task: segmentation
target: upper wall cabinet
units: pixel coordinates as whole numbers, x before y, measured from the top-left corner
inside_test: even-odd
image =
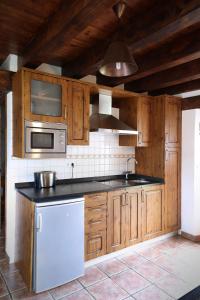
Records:
[[[165,96],[165,143],[167,147],[179,147],[180,145],[181,131],[181,104],[180,99],[170,96]]]
[[[68,144],[73,145],[85,145],[89,144],[89,112],[90,100],[89,87],[83,84],[75,82],[69,82],[68,85],[69,96],[68,101]]]
[[[57,76],[23,68],[13,76],[13,132],[13,156],[24,158],[24,128],[25,120],[30,121],[34,121],[54,123],[62,123],[67,125],[67,132],[68,136],[67,140],[67,144],[76,145],[85,145],[89,144],[89,116],[90,94],[90,89],[89,85],[75,81],[59,76]]]
[[[26,71],[24,71],[24,91],[25,119],[32,121],[50,122],[67,123],[67,107],[68,89],[63,79],[55,77],[51,75],[43,75],[43,74]]]
[[[128,136],[120,136],[119,141],[120,146],[131,146],[146,147],[150,145],[150,125],[151,105],[151,101],[149,96],[137,96],[139,97],[134,97],[126,99],[123,99],[120,104],[120,119],[128,125],[138,131],[138,135]]]

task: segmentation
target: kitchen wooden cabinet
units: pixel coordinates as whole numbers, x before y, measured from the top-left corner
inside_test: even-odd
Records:
[[[33,271],[33,259],[34,253],[33,255],[34,220],[34,213],[35,207],[34,203],[29,200],[17,192],[16,211],[16,243],[15,256],[16,264],[19,270],[28,289],[32,291]]]
[[[138,188],[134,187],[132,188],[128,188],[126,194],[126,246],[130,246],[141,241],[142,236],[140,235],[142,234],[141,229],[142,220],[141,219],[141,207],[142,209],[141,202],[141,188]]]
[[[160,177],[165,180],[165,228],[166,232],[171,232],[180,228],[180,182],[181,144],[181,101],[178,97],[163,95],[165,96],[154,97],[152,102],[151,127],[151,137],[152,143],[150,147],[146,148],[136,148],[135,156],[138,162],[136,166],[136,173],[140,173],[151,176]]]
[[[119,190],[112,192],[108,192],[108,208],[107,231],[107,252],[113,252],[135,244],[141,241],[156,237],[164,233],[164,222],[165,218],[164,211],[165,204],[164,195],[164,185],[152,185],[154,186],[133,187],[127,188],[124,190]]]
[[[165,143],[167,147],[179,147],[181,142],[181,115],[181,104],[180,99],[170,96],[165,96]]]
[[[69,85],[68,111],[68,144],[73,145],[88,145],[89,143],[89,108],[90,102],[89,87],[83,84],[78,83],[74,82],[70,82]]]
[[[166,163],[165,166],[165,198],[166,206],[165,211],[166,209],[165,215],[166,221],[166,228],[167,232],[174,231],[180,228],[181,203],[180,194],[180,148],[167,148],[165,152],[165,159]]]
[[[25,70],[21,72],[23,73],[23,79],[24,95],[23,93],[24,101],[24,116],[26,120],[32,121],[64,123],[67,123],[67,109],[68,87],[65,82],[64,79],[40,73]]]
[[[138,121],[138,146],[142,147],[146,147],[150,145],[150,132],[151,124],[150,120],[151,116],[151,102],[149,98],[147,97],[141,97],[138,101],[138,113],[137,111],[138,117],[137,115]]]
[[[106,247],[107,243],[106,239],[107,221],[107,193],[101,193],[97,194],[89,195],[85,196],[85,261],[106,254]]]
[[[164,189],[162,185],[156,185],[151,187],[147,187],[142,190],[142,222],[141,220],[142,226],[142,239],[145,240],[149,239],[154,238],[160,235],[164,232],[164,218],[165,220],[164,211],[165,204],[164,197]]]
[[[122,100],[124,101],[120,103],[120,119],[128,125],[138,131],[138,135],[126,136],[120,136],[119,138],[119,142],[120,146],[129,146],[146,147],[150,145],[150,136],[151,124],[150,119],[151,121],[151,97],[149,96],[137,96],[139,97],[134,97]]]
[[[116,190],[118,191],[108,192],[108,208],[107,229],[107,251],[108,253],[116,251],[121,249],[125,247],[126,245],[126,195],[126,191],[124,190]]]

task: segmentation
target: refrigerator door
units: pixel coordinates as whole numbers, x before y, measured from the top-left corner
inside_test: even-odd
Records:
[[[33,290],[36,292],[41,292],[66,283],[84,274],[84,201],[67,204],[62,204],[53,206],[39,207],[36,208],[35,221],[34,257],[33,282]]]

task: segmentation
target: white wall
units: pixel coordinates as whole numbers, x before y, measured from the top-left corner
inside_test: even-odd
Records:
[[[46,159],[41,160],[19,159],[12,157],[12,93],[9,93],[7,97],[7,173],[6,196],[6,251],[10,259],[10,262],[13,262],[15,257],[15,220],[16,198],[16,193],[14,185],[17,182],[33,181],[33,173],[37,171],[46,170],[52,170],[57,172],[57,176],[59,179],[66,178],[71,178],[71,164],[73,161],[75,165],[74,172],[74,176],[78,177],[99,176],[119,174],[126,170],[126,162],[127,158],[134,156],[134,147],[119,147],[119,137],[116,135],[107,135],[96,133],[90,133],[90,146],[67,146],[67,152],[66,159]],[[130,170],[134,171],[134,164],[132,160],[130,163]]]
[[[200,235],[200,109],[192,110],[183,111],[182,120],[182,213],[182,231],[183,231],[192,235]]]

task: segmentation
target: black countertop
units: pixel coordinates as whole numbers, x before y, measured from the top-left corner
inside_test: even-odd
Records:
[[[110,176],[94,177],[82,178],[72,179],[56,180],[56,186],[52,188],[35,189],[33,182],[17,183],[16,182],[15,186],[18,192],[32,201],[36,203],[40,203],[44,202],[51,201],[65,200],[85,196],[83,195],[90,194],[100,192],[106,192],[114,190],[121,188],[125,188],[133,186],[140,186],[156,184],[164,184],[164,179],[160,178],[151,177],[137,174],[129,174],[129,180],[125,182],[125,176],[123,175]],[[132,182],[136,179],[143,179],[148,181],[146,182]]]

